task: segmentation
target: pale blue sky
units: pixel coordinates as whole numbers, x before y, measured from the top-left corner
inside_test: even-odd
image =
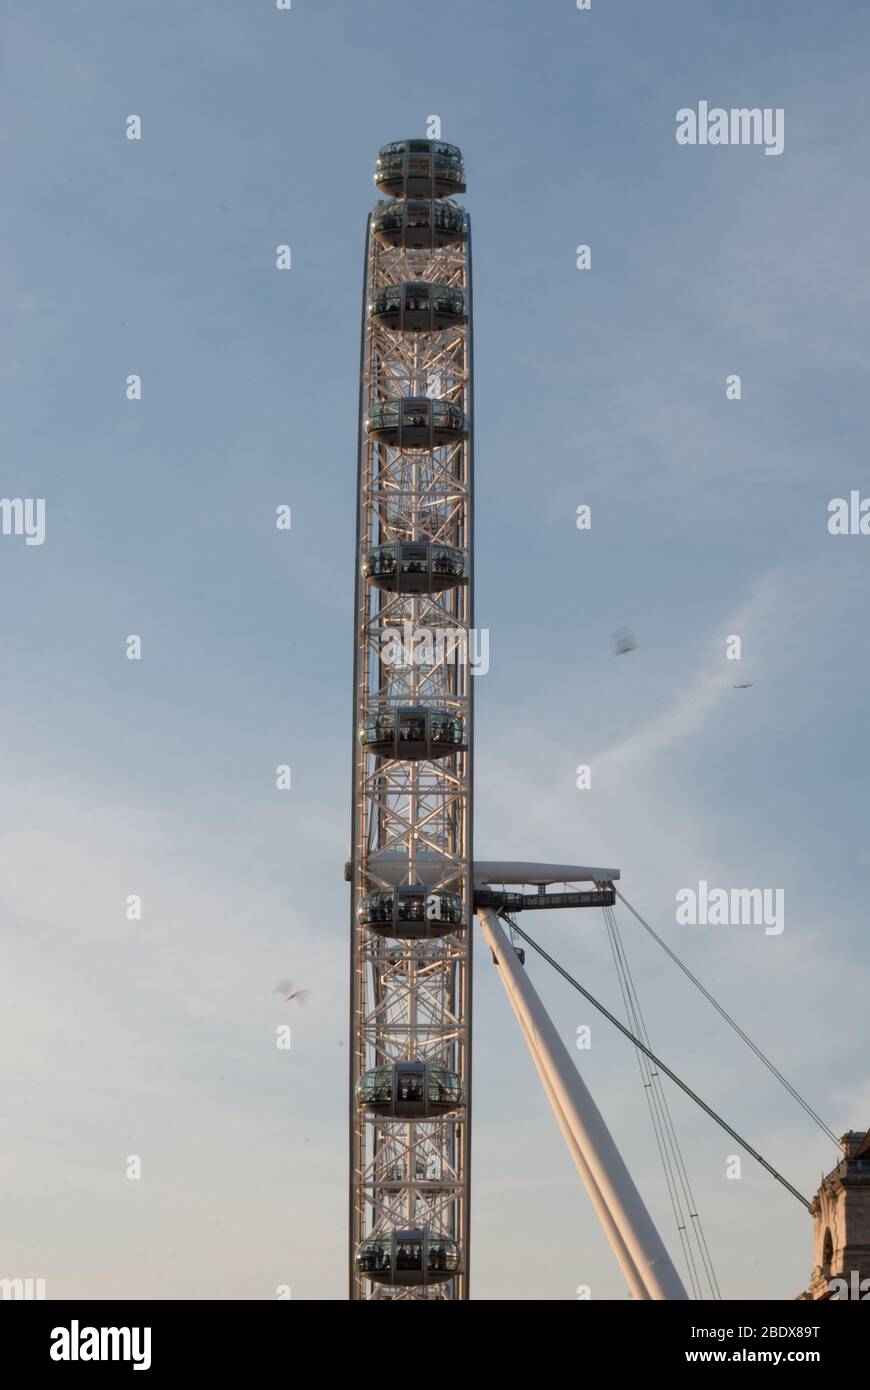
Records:
[[[477,855],[619,863],[626,891],[838,1131],[868,1124],[866,610],[870,539],[828,536],[827,501],[868,481],[866,6],[856,3],[594,0],[590,14],[563,0],[536,3],[298,0],[283,14],[268,0],[25,4],[9,2],[2,83],[2,495],[46,497],[45,545],[0,536],[5,752],[0,889],[0,1013],[6,1069],[0,1113],[0,1177],[6,1198],[0,1274],[46,1278],[49,1296],[271,1297],[282,1282],[300,1299],[345,1297],[347,904],[355,445],[362,252],[377,146],[423,130],[433,112],[465,154],[474,227],[477,463],[477,623],[491,630],[491,672],[477,681]],[[473,1295],[478,1298],[623,1297],[624,1288],[543,1098],[484,948],[476,970]],[[654,1046],[807,1194],[834,1150],[622,918]],[[739,1184],[723,1177],[732,1142],[677,1099],[675,1112],[724,1294],[790,1298],[811,1273],[810,1220],[748,1160]],[[582,1067],[674,1254],[677,1248],[631,1049],[598,1024]],[[674,893],[699,881],[785,889],[784,935],[675,927]],[[785,108],[785,152],[677,146],[674,112],[698,103]],[[617,997],[602,921],[590,914],[531,923],[569,968],[611,1004]],[[275,1052],[276,980],[288,975],[313,990],[287,1054]],[[533,961],[529,970],[569,1040],[589,1009]],[[628,622],[639,650],[613,661],[608,634]],[[743,635],[742,665],[723,660],[726,634]],[[294,791],[274,791],[274,766],[292,764]],[[142,893],[144,922],[125,922],[124,900]],[[725,401],[725,375],[742,375],[744,400]],[[124,660],[126,634],[143,637],[142,663]],[[125,1181],[126,1154],[143,1156],[143,1181]],[[278,504],[293,506],[292,533],[273,529]],[[292,245],[293,271],[274,270],[275,246]],[[576,764],[593,766],[593,790],[575,790]],[[579,502],[593,505],[592,532],[575,530]],[[592,244],[592,271],[575,270],[579,242]],[[129,113],[143,118],[142,142],[124,139]],[[127,403],[123,383],[137,372],[143,401]]]

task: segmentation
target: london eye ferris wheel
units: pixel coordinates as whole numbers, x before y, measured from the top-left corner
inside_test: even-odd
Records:
[[[354,684],[354,732],[351,884],[350,1266],[352,1299],[462,1299],[467,1297],[468,1265],[472,878],[472,705],[467,646],[472,622],[473,476],[470,216],[454,197],[466,190],[460,149],[435,139],[392,142],[379,152],[373,179],[384,198],[368,217],[361,345]]]

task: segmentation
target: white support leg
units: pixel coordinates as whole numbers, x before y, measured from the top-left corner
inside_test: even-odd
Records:
[[[525,1027],[522,1018],[518,1016],[521,1029],[550,1104],[567,1146],[572,1156],[619,1265],[622,1270],[633,1298],[639,1301],[648,1301],[650,1295],[624,1242],[581,1151],[550,1082],[546,1067]]]
[[[572,1138],[568,1144],[621,1268],[629,1279],[626,1254],[636,1277],[628,1281],[636,1298],[636,1278],[641,1280],[652,1300],[686,1300],[686,1291],[599,1111],[570,1056],[528,978],[492,909],[478,908],[478,915],[486,940],[496,958],[500,976],[564,1135],[566,1127]]]

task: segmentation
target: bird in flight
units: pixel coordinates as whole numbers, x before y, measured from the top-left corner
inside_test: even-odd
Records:
[[[631,630],[627,627],[623,627],[611,635],[615,645],[613,655],[619,655],[628,653],[636,649],[638,645]]]
[[[746,683],[744,684],[736,684],[732,687],[735,689],[746,689],[752,687],[752,683]]]
[[[311,991],[294,986],[293,982],[289,980],[284,980],[279,982],[272,992],[283,994],[283,1002],[291,1002],[296,1001],[302,1006]]]

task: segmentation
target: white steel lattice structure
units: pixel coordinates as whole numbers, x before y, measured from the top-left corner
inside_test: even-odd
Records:
[[[472,879],[472,712],[469,647],[472,613],[472,443],[471,262],[469,218],[447,193],[464,192],[462,157],[455,147],[427,140],[397,142],[381,151],[375,173],[376,186],[395,197],[377,204],[368,224],[362,328],[355,627],[351,941],[350,1073],[350,1295],[352,1299],[462,1299],[468,1296],[468,1260]]]

